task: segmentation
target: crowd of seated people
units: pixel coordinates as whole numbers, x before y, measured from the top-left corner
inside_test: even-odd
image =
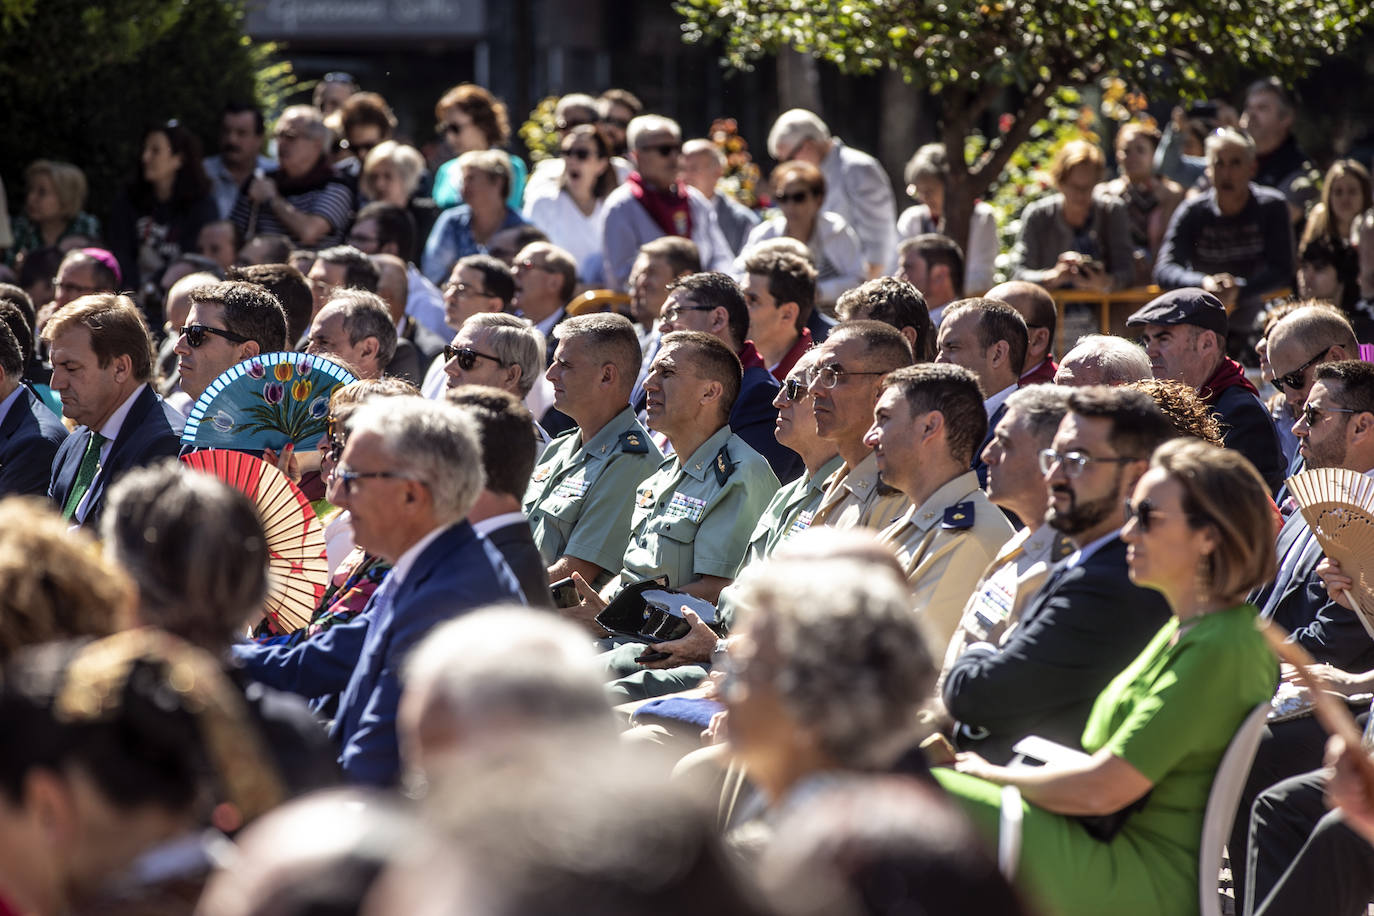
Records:
[[[912,205],[900,213],[885,169],[802,108],[781,113],[760,146],[774,159],[761,209],[731,197],[720,147],[619,89],[557,101],[555,154],[528,164],[510,149],[511,113],[488,89],[465,82],[438,96],[439,161],[427,160],[385,99],[336,72],[270,123],[254,105],[227,106],[215,156],[174,119],[153,125],[111,213],[90,214],[80,166],[42,158],[25,169],[0,302],[0,914],[541,911],[792,913],[1185,913],[1221,893],[1245,916],[1362,911],[1374,896],[1374,770],[1359,748],[1327,744],[1308,695],[1255,627],[1269,621],[1363,719],[1374,684],[1374,641],[1348,591],[1361,573],[1327,557],[1288,480],[1301,471],[1374,474],[1374,305],[1374,200],[1365,163],[1337,159],[1322,182],[1292,136],[1295,103],[1275,81],[1251,84],[1237,113],[1213,103],[1119,128],[1110,147],[1075,139],[1043,163],[1049,192],[1023,208],[1016,244],[1001,251],[994,207],[975,202],[964,238],[950,239],[950,166],[942,144],[919,147],[903,172]],[[319,440],[233,449],[290,482],[321,528],[321,560],[287,570],[252,496],[201,471],[187,424],[234,366],[283,350],[337,363],[354,379],[319,400]],[[1228,831],[1202,829],[1219,766],[1237,736],[1258,740]],[[1126,334],[1069,335],[1063,300],[1072,289],[1131,302]],[[309,579],[312,597],[301,621],[274,611],[275,589]],[[1061,746],[1043,766],[1026,759],[1047,741]],[[1203,871],[1225,848],[1230,880]]]

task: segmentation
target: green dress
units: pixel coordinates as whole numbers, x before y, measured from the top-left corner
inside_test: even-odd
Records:
[[[1110,843],[1093,839],[1077,820],[1024,803],[1022,854],[1017,878],[1048,911],[1061,916],[1110,913],[1117,916],[1197,913],[1200,837],[1206,803],[1215,771],[1230,739],[1249,712],[1272,695],[1277,679],[1277,662],[1255,626],[1256,608],[1247,603],[1200,617],[1181,632],[1177,618],[1167,623],[1136,660],[1115,678],[1097,698],[1083,733],[1082,746],[1089,754],[1105,748],[1133,765],[1154,784],[1145,807],[1134,813]],[[1001,786],[949,770],[936,769],[936,777],[994,843],[998,831]]]

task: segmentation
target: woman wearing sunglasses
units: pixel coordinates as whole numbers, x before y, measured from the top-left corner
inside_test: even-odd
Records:
[[[436,104],[437,131],[454,158],[445,162],[436,169],[433,185],[433,200],[441,207],[447,209],[463,203],[462,178],[456,158],[467,152],[504,148],[510,138],[511,130],[506,106],[486,89],[476,84],[464,83],[449,89]],[[506,203],[510,208],[518,211],[523,197],[528,170],[520,156],[509,155],[512,177]]]
[[[816,304],[830,311],[840,294],[861,284],[866,277],[858,235],[840,215],[823,209],[827,190],[825,177],[817,167],[807,162],[796,160],[782,163],[770,175],[770,186],[779,210],[751,231],[735,264],[735,275],[745,275],[744,261],[752,248],[764,241],[781,237],[791,238],[806,244],[817,272]]]
[[[937,778],[991,839],[997,837],[1003,785],[1020,789],[1023,825],[1018,877],[1046,912],[1061,914],[1144,914],[1197,912],[1198,862],[1204,812],[1215,771],[1231,738],[1251,709],[1271,697],[1277,678],[1277,663],[1254,625],[1256,610],[1244,597],[1275,574],[1275,551],[1270,532],[1273,520],[1267,488],[1252,466],[1239,454],[1190,439],[1177,439],[1159,446],[1127,505],[1127,523],[1123,530],[1132,582],[1162,592],[1174,615],[1136,659],[1099,694],[1081,739],[1088,756],[1040,767],[994,766],[974,754],[960,754],[953,770],[937,770]]]
[[[555,196],[544,195],[525,202],[524,217],[544,232],[550,242],[572,254],[578,265],[578,273],[583,282],[592,283],[601,277],[601,245],[603,230],[603,206],[607,197],[618,185],[617,174],[611,163],[610,141],[600,129],[593,125],[580,125],[570,129],[561,142],[560,153],[564,163],[563,175],[558,179],[559,193]]]

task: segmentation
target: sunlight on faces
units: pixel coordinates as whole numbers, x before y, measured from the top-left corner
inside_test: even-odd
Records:
[[[116,356],[104,367],[99,366],[91,341],[91,332],[83,325],[78,325],[53,338],[50,353],[53,370],[50,386],[61,398],[63,416],[97,430],[128,395],[121,387],[133,378],[129,356]]]
[[[872,422],[879,376],[856,376],[844,374],[834,388],[825,388],[814,377],[809,388],[812,398],[813,411],[819,436],[825,440],[838,442],[861,441]],[[866,346],[862,340],[851,337],[838,342],[829,339],[817,348],[816,367],[834,366],[851,371],[866,370]]]
[[[912,489],[919,472],[917,457],[931,411],[914,414],[910,405],[897,386],[891,386],[880,392],[873,414],[873,421],[863,440],[874,452],[881,478],[887,485],[906,492]]]
[[[1090,531],[1120,512],[1124,498],[1123,483],[1125,468],[1123,462],[1089,461],[1079,477],[1070,477],[1065,465],[1060,463],[1051,468],[1045,479],[1049,487],[1049,504],[1046,523],[1070,538]],[[1107,418],[1079,416],[1071,412],[1064,417],[1050,447],[1060,454],[1078,452],[1096,459],[1120,458],[1110,443],[1111,421]]]
[[[1122,537],[1128,545],[1127,556],[1130,578],[1136,585],[1160,590],[1194,582],[1201,560],[1215,548],[1215,536],[1209,526],[1193,527],[1184,512],[1183,503],[1185,492],[1182,485],[1162,468],[1152,468],[1141,477],[1132,494],[1131,503],[1136,509],[1137,517],[1129,521],[1122,530]],[[1149,517],[1148,532],[1141,519],[1146,513]]]

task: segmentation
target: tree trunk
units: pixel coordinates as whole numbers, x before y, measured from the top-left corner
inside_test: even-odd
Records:
[[[816,60],[812,56],[788,49],[778,51],[776,60],[779,103],[782,110],[803,108],[821,115],[820,78]]]
[[[884,71],[881,95],[881,119],[880,144],[876,154],[896,188],[897,211],[902,211],[905,201],[903,172],[905,164],[916,148],[917,129],[922,113],[922,95],[903,80],[901,72],[895,68]]]

